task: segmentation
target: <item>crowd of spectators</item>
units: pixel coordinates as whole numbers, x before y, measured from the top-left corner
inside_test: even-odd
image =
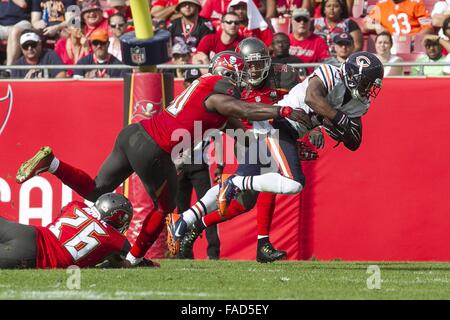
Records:
[[[248,37],[257,37],[270,47],[275,62],[284,63],[316,63],[321,62],[340,64],[353,52],[363,50],[373,51],[383,63],[391,63],[415,60],[419,62],[447,62],[450,49],[450,1],[414,0],[361,0],[365,8],[359,16],[353,16],[356,4],[351,0],[149,0],[153,22],[155,29],[167,29],[171,34],[173,47],[171,64],[209,64],[211,57],[219,51],[234,49],[241,40]],[[0,0],[0,62],[6,66],[19,65],[31,65],[29,70],[0,69],[0,78],[81,77],[123,77],[124,69],[95,68],[83,70],[75,68],[46,70],[33,69],[32,65],[40,64],[93,65],[121,64],[122,56],[119,37],[134,29],[129,0]],[[449,67],[433,66],[422,68],[410,68],[410,74],[441,75],[449,74]],[[401,67],[386,67],[384,75],[404,75],[406,70]],[[183,78],[185,68],[171,70],[176,78]],[[303,69],[304,76],[311,72],[312,68]],[[278,19],[282,19],[285,28],[281,30]],[[408,44],[406,50],[400,48],[404,43]]]

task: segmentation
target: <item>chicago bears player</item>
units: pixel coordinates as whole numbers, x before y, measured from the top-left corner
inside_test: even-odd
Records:
[[[92,207],[87,207],[83,202],[73,201],[62,209],[60,215],[49,225],[45,227],[23,225],[0,218],[0,268],[64,268],[74,264],[80,267],[93,267],[101,263],[105,266],[114,267],[126,267],[125,257],[131,247],[124,235],[132,218],[133,212],[131,203],[122,195],[113,193],[108,193],[99,197]]]
[[[240,92],[236,86],[241,80],[245,62],[240,54],[225,51],[218,54],[212,59],[211,72],[197,79],[185,90],[165,109],[151,118],[125,127],[118,135],[113,150],[102,165],[94,180],[84,172],[56,158],[50,148],[40,150],[35,156],[20,167],[16,176],[16,182],[22,183],[38,173],[49,171],[60,179],[84,198],[94,201],[103,193],[115,190],[133,171],[138,175],[155,204],[153,211],[148,213],[136,241],[127,256],[127,260],[133,265],[139,264],[147,251],[157,238],[163,227],[165,215],[173,211],[175,207],[177,188],[176,170],[171,157],[172,149],[187,136],[191,147],[196,144],[194,132],[199,131],[202,139],[206,130],[224,127],[228,120],[243,118],[253,120],[262,120],[274,118],[289,118],[294,121],[310,121],[303,111],[290,108],[240,101]]]
[[[260,102],[274,104],[283,98],[294,86],[298,84],[300,76],[296,69],[284,64],[272,64],[269,50],[265,44],[257,38],[250,37],[241,41],[235,51],[242,54],[247,64],[247,74],[248,78],[241,95],[241,100],[249,102]],[[275,208],[275,203],[276,193],[263,193],[259,194],[256,202],[257,212],[258,241],[256,258],[258,262],[270,262],[281,259],[286,256],[286,252],[275,249],[269,240],[269,235],[270,227]],[[199,234],[195,228],[186,236],[187,238],[180,242],[180,250],[179,257],[190,257],[193,243]],[[320,130],[311,130],[309,134],[311,135],[310,139],[320,147],[323,142],[323,137]],[[204,218],[206,224],[210,224],[215,221],[220,223],[222,216],[218,214],[210,214]],[[254,129],[252,121],[243,120],[244,126],[257,132],[262,124],[256,121]],[[263,140],[259,143],[265,143],[264,139],[266,135],[262,135]]]
[[[304,109],[310,118],[313,127],[318,126],[323,126],[328,134],[339,143],[343,142],[346,148],[353,151],[358,149],[361,143],[362,135],[362,123],[361,118],[368,110],[371,99],[375,98],[381,88],[384,72],[382,62],[374,55],[367,52],[358,52],[351,55],[340,68],[329,65],[322,65],[318,68],[304,81],[296,86],[276,104],[292,106],[296,109]],[[192,208],[181,215],[170,214],[168,227],[170,234],[171,246],[174,250],[188,246],[200,231],[211,224],[209,219],[198,208],[217,208],[222,219],[213,219],[212,223],[219,223],[249,210],[253,205],[244,196],[250,191],[282,193],[286,194],[300,192],[305,184],[297,163],[291,160],[296,158],[292,151],[294,143],[291,134],[295,133],[297,137],[301,137],[312,129],[304,124],[294,123],[287,119],[272,122],[273,128],[280,128],[279,150],[283,151],[287,156],[275,151],[272,155],[281,166],[280,174],[271,173],[256,175],[252,167],[246,164],[240,165],[236,175],[231,175],[220,187],[212,188],[208,193],[218,194],[217,207],[213,207],[207,202],[212,196],[202,198]],[[270,138],[270,132],[267,137],[270,147],[277,148],[276,141]],[[193,232],[184,237],[187,230],[193,228]]]

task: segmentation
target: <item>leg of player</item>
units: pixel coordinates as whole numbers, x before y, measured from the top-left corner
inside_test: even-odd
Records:
[[[277,260],[283,259],[286,255],[285,251],[278,250],[274,248],[270,241],[269,236],[272,219],[275,209],[276,194],[270,193],[260,193],[256,204],[257,208],[257,225],[258,229],[257,244],[257,249],[256,260],[262,263],[267,262],[271,262]]]
[[[219,190],[219,185],[215,185],[207,191],[205,195],[190,208],[181,214],[169,214],[167,218],[167,224],[168,232],[171,236],[172,245],[175,247],[176,246],[175,242],[179,241],[184,236],[187,231],[193,227],[195,222],[200,220],[208,213],[217,210],[217,206],[216,201]]]
[[[0,217],[0,269],[23,268],[36,268],[36,232],[34,227],[13,222]]]
[[[177,182],[177,176],[175,167],[171,159],[170,154],[163,152],[149,137],[147,147],[138,149],[148,154],[147,155],[137,152],[128,155],[135,171],[141,180],[146,190],[154,201],[155,208],[150,215],[146,217],[136,241],[127,256],[132,265],[138,264],[143,258],[148,250],[156,240],[163,229],[166,216],[174,210],[176,206]]]
[[[139,130],[140,125],[135,124],[126,127],[119,133],[112,151],[102,165],[95,180],[90,177],[87,173],[64,162],[55,157],[50,147],[43,147],[29,160],[23,163],[20,167],[16,175],[16,181],[21,184],[36,175],[47,171],[53,174],[84,198],[95,202],[99,196],[105,193],[112,192],[134,171],[128,159],[128,155],[124,151],[129,143],[130,137],[136,134]],[[133,152],[131,148],[127,148],[127,153]]]

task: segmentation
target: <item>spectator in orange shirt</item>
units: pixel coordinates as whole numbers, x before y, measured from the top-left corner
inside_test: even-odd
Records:
[[[423,0],[380,0],[369,13],[365,20],[364,27],[369,31],[375,31],[379,33],[383,31],[387,31],[393,35],[406,35],[429,34],[433,32],[430,13],[429,13],[424,4]]]

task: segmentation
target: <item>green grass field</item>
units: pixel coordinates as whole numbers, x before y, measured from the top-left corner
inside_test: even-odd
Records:
[[[202,261],[160,260],[161,268],[144,268],[115,270],[89,269],[81,270],[80,290],[68,290],[67,285],[68,279],[71,275],[65,270],[0,270],[0,299],[184,299],[207,300],[240,299],[367,299],[450,299],[450,263],[412,263],[320,262],[316,261],[296,262],[278,262],[270,264],[261,264],[251,261]],[[368,289],[367,280],[371,275],[367,271],[368,266],[375,264],[380,268],[381,289]]]

